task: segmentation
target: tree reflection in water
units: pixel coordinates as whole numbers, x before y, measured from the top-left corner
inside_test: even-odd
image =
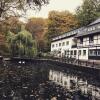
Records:
[[[57,66],[55,67],[52,65],[45,63],[30,64],[24,65],[10,63],[6,64],[6,66],[1,65],[0,70],[0,100],[92,100],[93,98],[93,97],[89,91],[89,88],[91,90],[91,86],[93,86],[96,88],[92,88],[93,89],[97,90],[95,91],[95,95],[98,93],[96,91],[98,91],[100,96],[100,88],[97,89],[96,86],[97,85],[92,85],[88,84],[87,82],[88,87],[88,93],[83,95],[83,93],[79,87],[80,86],[76,85],[77,80],[76,82],[75,83],[74,79],[79,79],[81,76],[82,81],[85,80],[86,80],[87,76],[85,77],[82,76],[82,73],[76,71],[76,73],[71,69],[72,70],[66,69],[64,69]],[[69,82],[63,80],[68,80],[68,76],[71,80],[69,85],[72,87],[70,88],[67,87],[68,83]],[[62,79],[60,81],[60,74],[62,75]],[[84,87],[82,87],[81,80],[80,82],[81,86],[80,87],[82,88],[86,88]],[[57,80],[54,76],[54,75],[57,76]],[[54,72],[50,74],[50,71]],[[62,82],[63,84],[63,85],[61,84]],[[74,74],[74,78],[73,76]],[[50,78],[51,76],[51,80]],[[98,98],[97,100],[99,100]]]

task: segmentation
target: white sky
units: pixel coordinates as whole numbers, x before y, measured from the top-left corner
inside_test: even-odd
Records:
[[[37,11],[28,10],[27,13],[26,17],[28,18],[33,17],[40,17],[47,18],[48,16],[49,11],[53,10],[62,11],[67,10],[73,13],[75,13],[76,8],[80,5],[81,5],[83,0],[50,0],[50,3],[48,5],[44,6],[43,6],[41,10],[36,12]]]

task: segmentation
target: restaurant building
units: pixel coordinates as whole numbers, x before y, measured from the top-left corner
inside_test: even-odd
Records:
[[[52,38],[51,47],[51,53],[54,55],[52,56],[59,57],[70,57],[82,60],[86,60],[90,59],[95,60],[99,60],[100,58],[100,18],[98,19],[92,23],[84,27],[73,30],[70,31],[56,37]]]

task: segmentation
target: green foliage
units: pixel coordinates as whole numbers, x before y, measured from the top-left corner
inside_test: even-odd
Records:
[[[9,49],[7,48],[9,48],[7,43],[3,43],[5,44],[0,45],[0,55],[8,57],[6,56],[9,56]]]
[[[28,31],[24,30],[23,30],[17,34],[13,34],[12,32],[8,32],[7,41],[8,39],[10,51],[12,56],[23,57],[31,57],[36,56],[37,52],[36,44],[35,40],[33,40],[32,36]]]
[[[84,26],[89,24],[95,20],[99,17],[100,17],[100,1],[98,0],[84,0],[82,5],[81,6],[77,8],[76,12],[76,16],[80,23],[80,26]]]

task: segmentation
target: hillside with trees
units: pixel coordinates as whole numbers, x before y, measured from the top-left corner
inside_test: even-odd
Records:
[[[20,38],[21,40],[21,45],[20,45],[22,49],[21,48],[22,56],[24,51],[24,53],[26,52],[24,48],[27,48],[28,46],[29,45],[25,45],[22,41],[24,41],[27,39],[29,42],[29,43],[30,45],[32,41],[33,42],[31,46],[35,46],[35,48],[33,51],[35,50],[35,52],[49,52],[50,50],[50,46],[51,38],[69,31],[73,29],[88,25],[96,19],[100,17],[100,1],[98,0],[83,0],[83,4],[81,6],[77,7],[75,14],[72,13],[68,11],[54,11],[54,10],[49,12],[48,17],[49,18],[36,18],[34,17],[29,19],[27,23],[22,23],[24,22],[19,21],[19,17],[17,16],[4,16],[5,20],[2,20],[0,23],[0,54],[5,55],[9,55],[11,50],[8,49],[11,45],[11,48],[9,49],[13,49],[14,46],[15,48],[17,47],[12,45],[14,44],[18,44],[19,46],[19,40],[16,40],[15,38],[19,39],[20,35],[21,35],[22,38]],[[33,2],[32,0],[33,6],[34,7],[35,7],[39,9],[43,5],[48,3],[48,0],[34,0]],[[7,4],[11,4],[12,7],[13,3],[9,2],[8,2],[5,0],[4,1],[4,3],[1,1],[0,1],[2,4],[6,3]],[[21,32],[21,26],[24,25],[26,30]],[[5,12],[0,10],[0,14],[1,18],[3,14],[4,15]],[[4,9],[7,8],[6,5],[5,6],[4,8],[2,8],[2,5],[0,5],[0,9]],[[23,4],[22,7],[24,8],[25,5],[30,3],[28,2],[25,3],[27,4]],[[19,53],[17,52],[13,54],[11,55],[15,55]],[[8,41],[10,37],[11,41],[9,43]],[[18,2],[19,6],[18,7],[19,7],[21,2]],[[10,7],[9,9],[6,11],[9,11]],[[30,37],[30,41],[29,41],[29,37]],[[18,9],[16,6],[15,8]],[[22,10],[22,8],[19,9]],[[23,1],[25,0],[21,0]],[[30,6],[29,4],[28,6]],[[12,44],[11,42],[12,40]],[[19,48],[18,46],[17,48]],[[26,32],[27,31],[29,32]],[[34,44],[35,42],[35,45]]]

